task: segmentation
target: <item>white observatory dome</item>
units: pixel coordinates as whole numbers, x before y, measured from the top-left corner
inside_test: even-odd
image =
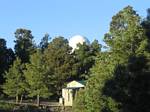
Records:
[[[77,48],[77,44],[80,44],[78,43],[83,44],[85,41],[86,44],[90,44],[89,40],[87,38],[80,35],[76,35],[72,37],[69,39],[69,46],[73,47],[72,48],[72,52],[73,51]]]

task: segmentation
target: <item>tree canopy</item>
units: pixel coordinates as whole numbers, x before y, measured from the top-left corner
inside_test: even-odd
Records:
[[[141,24],[141,20],[140,16],[135,12],[131,6],[127,6],[122,10],[114,16],[113,16],[110,24],[110,28],[109,33],[106,34],[104,40],[107,46],[107,51],[100,54],[97,58],[95,66],[91,70],[90,78],[88,79],[86,87],[84,91],[78,96],[85,96],[83,97],[77,97],[78,100],[75,100],[75,106],[80,108],[86,112],[142,112],[140,111],[149,112],[149,107],[148,109],[149,102],[147,98],[150,96],[148,92],[149,90],[150,84],[148,80],[150,79],[149,72],[149,50],[147,49],[149,42],[145,30]],[[81,107],[80,102],[84,102],[85,106]]]
[[[6,81],[4,81],[4,77],[3,76],[5,75],[5,71],[9,71],[8,70],[10,66],[11,65],[12,65],[14,58],[15,60],[15,55],[12,49],[8,48],[7,48],[6,44],[6,40],[5,40],[1,38],[0,39],[0,84],[2,84]]]
[[[44,98],[49,96],[50,94],[48,89],[48,85],[45,83],[47,79],[46,68],[42,60],[42,56],[38,50],[37,52],[32,55],[31,56],[30,62],[32,63],[26,64],[26,70],[24,70],[24,74],[25,76],[26,82],[28,85],[27,91],[28,91],[30,97],[37,96],[37,105],[39,106],[40,101],[40,97],[44,97]]]
[[[26,85],[25,83],[25,79],[23,73],[24,66],[21,64],[21,60],[18,58],[17,57],[12,66],[8,71],[7,73],[6,71],[5,79],[6,77],[6,81],[3,86],[4,93],[12,97],[16,97],[16,100],[17,104],[19,99],[17,98],[22,95],[23,94],[24,94],[26,88],[25,85]]]
[[[15,42],[15,47],[14,47],[16,55],[20,58],[23,63],[29,62],[30,58],[29,60],[31,54],[33,54],[35,50],[35,46],[33,41],[33,37],[30,30],[19,28],[21,29],[17,29],[15,33],[15,38],[17,39],[13,42]]]
[[[74,74],[73,66],[74,62],[74,58],[72,54],[71,53],[71,48],[68,44],[68,41],[62,37],[58,37],[54,39],[53,40],[53,41],[49,43],[48,48],[45,50],[44,55],[44,60],[45,60],[44,62],[48,68],[49,74],[49,79],[50,77],[49,81],[50,85],[53,85],[53,91],[54,91],[58,92],[56,94],[60,95],[61,94],[61,90],[62,88],[65,84]]]

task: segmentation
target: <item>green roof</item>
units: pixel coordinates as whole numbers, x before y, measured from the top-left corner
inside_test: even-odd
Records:
[[[80,80],[82,81],[76,81],[84,85],[86,85],[86,81],[84,80]]]

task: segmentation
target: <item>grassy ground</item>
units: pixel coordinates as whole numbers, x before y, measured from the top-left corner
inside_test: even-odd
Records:
[[[0,112],[12,112],[13,108],[14,110],[15,105],[12,104],[0,103]]]
[[[3,103],[1,101],[0,106],[0,112],[50,112],[50,111],[46,109],[42,109],[35,106],[28,106],[24,105],[26,106],[21,106],[13,104]]]

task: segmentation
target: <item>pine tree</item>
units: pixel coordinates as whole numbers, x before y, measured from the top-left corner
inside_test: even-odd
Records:
[[[18,57],[14,62],[12,66],[11,67],[7,73],[6,71],[6,77],[5,75],[6,81],[3,86],[3,92],[9,96],[12,97],[16,97],[16,102],[17,104],[19,100],[19,96],[21,96],[25,93],[26,89],[26,85],[25,80],[23,73],[23,68],[24,70],[23,64],[22,66],[21,61]]]
[[[15,33],[15,38],[17,39],[13,42],[15,42],[15,47],[14,47],[16,55],[21,59],[22,63],[26,63],[29,62],[30,58],[29,60],[31,53],[32,55],[35,51],[35,45],[33,41],[33,37],[30,30],[19,28],[21,29],[17,29]]]
[[[49,39],[49,34],[47,32],[41,40],[40,45],[39,43],[39,48],[40,48],[43,53],[44,51],[44,50],[48,48],[49,41],[50,37]]]
[[[75,95],[75,98],[73,103],[73,107],[72,108],[73,109],[73,112],[87,112],[85,107],[85,90],[84,89],[81,89],[79,92],[77,92],[77,94]],[[82,98],[81,97],[82,97]],[[81,98],[81,99],[80,98]]]
[[[47,73],[46,73],[47,71],[45,66],[43,62],[41,53],[38,50],[36,54],[35,52],[32,56],[31,54],[30,64],[26,64],[26,70],[24,72],[24,76],[25,74],[26,81],[28,85],[29,86],[27,90],[29,94],[30,98],[31,97],[37,96],[37,106],[41,105],[40,104],[40,98],[46,98],[50,95],[52,95],[49,92],[48,87],[46,82],[47,78]]]
[[[100,53],[102,46],[103,45],[99,44],[98,40],[95,40],[91,43],[90,48],[93,55],[94,56],[96,56]]]
[[[7,48],[6,43],[6,41],[4,39],[0,38],[0,84],[2,84],[6,81],[5,80],[3,76],[5,76],[5,72],[8,71],[8,70],[10,66],[11,65],[12,65],[15,58],[15,57],[14,53],[12,49]]]
[[[78,44],[78,50],[77,48],[74,52],[75,61],[76,59],[75,67],[77,70],[77,74],[76,79],[79,80],[84,80],[88,78],[89,77],[89,73],[90,69],[95,63],[95,57],[99,54],[101,50],[101,46],[98,42],[97,40],[94,40],[91,45],[88,45],[85,43],[84,42],[82,46],[82,44]]]
[[[71,80],[72,76],[74,76],[75,73],[73,69],[74,59],[73,55],[69,52],[71,52],[71,48],[68,44],[68,41],[62,37],[58,37],[54,39],[53,40],[53,41],[49,43],[49,45],[47,49],[45,50],[44,55],[44,61],[49,70],[49,86],[53,87],[53,89],[54,95],[59,96],[61,95],[61,90],[65,85],[66,82]]]
[[[145,31],[141,25],[141,19],[137,13],[133,10],[131,6],[127,6],[113,17],[110,26],[110,32],[106,34],[104,40],[108,47],[108,51],[102,54],[97,58],[95,66],[91,70],[91,78],[88,79],[87,84],[85,90],[85,107],[86,111],[91,112],[121,112],[119,111],[126,112],[142,112],[140,111],[149,112],[148,104],[149,105],[147,98],[150,98],[148,93],[150,85],[148,81],[149,77],[149,68],[148,70],[149,57],[148,59],[149,54],[147,48],[148,44],[148,40],[145,34]]]

